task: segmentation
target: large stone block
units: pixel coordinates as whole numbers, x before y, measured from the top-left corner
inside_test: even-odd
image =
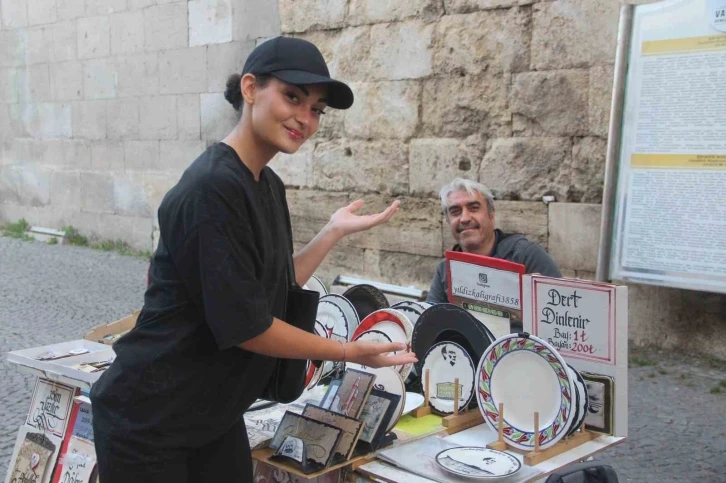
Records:
[[[111,53],[115,55],[136,53],[143,52],[145,47],[144,16],[143,11],[138,10],[114,14],[110,16],[110,31]]]
[[[232,33],[233,19],[232,10],[232,0],[190,0],[188,4],[189,12],[189,46],[196,46],[225,43],[232,41],[233,36]]]
[[[199,94],[188,94],[177,97],[178,133],[179,140],[197,140],[201,139],[201,124],[200,101]]]
[[[27,51],[28,39],[28,32],[23,29],[17,29],[6,31],[0,31],[0,43],[3,47],[0,50],[0,67],[17,67],[25,64]]]
[[[497,137],[507,137],[511,135],[511,114],[508,97],[511,81],[511,74],[492,74],[486,73],[474,76],[456,76],[436,77],[425,80],[423,86],[422,117],[423,131],[427,136],[444,137],[464,137],[475,134]]]
[[[3,0],[0,3],[0,18],[2,21],[2,27],[5,29],[14,29],[28,26],[28,17],[27,0]]]
[[[415,18],[430,22],[437,20],[443,15],[444,11],[442,3],[437,0],[411,0],[403,2],[391,2],[387,0],[351,0],[349,8],[347,21],[349,25],[374,24],[399,21],[411,18]]]
[[[277,1],[232,1],[233,33],[233,40],[253,40],[263,38],[275,37],[281,34],[280,23],[279,5]]]
[[[7,68],[3,69],[0,69],[0,103],[5,103],[5,104],[18,102],[19,96],[18,80],[20,75],[21,75],[19,70],[15,68]]]
[[[147,141],[141,141],[131,140],[124,143],[124,164],[126,172],[144,172],[160,170],[160,141],[155,140]]]
[[[204,141],[160,141],[160,153],[158,170],[171,173],[175,175],[179,175],[198,157],[203,153],[206,148]]]
[[[604,65],[591,68],[589,74],[589,90],[588,94],[589,106],[589,131],[594,135],[602,137],[608,137],[609,131],[610,111],[613,91],[614,69],[613,65]]]
[[[116,141],[102,141],[93,143],[91,147],[91,169],[95,171],[107,173],[110,172],[124,172],[124,143]]]
[[[543,195],[555,193],[562,198],[568,187],[557,184],[563,169],[567,169],[571,155],[572,145],[568,138],[503,138],[490,141],[479,171],[479,181],[490,188],[497,197],[509,199],[539,200]]]
[[[144,14],[144,34],[146,50],[152,51],[176,49],[188,47],[188,31],[187,2],[164,5],[160,5],[149,7],[143,10]]]
[[[588,120],[588,72],[583,70],[568,70],[562,71],[524,73],[515,75],[510,97],[511,110],[514,115],[513,122],[514,135],[542,136],[547,135],[587,135],[589,131]]]
[[[322,277],[327,281],[333,281],[338,275],[355,276],[364,278],[369,275],[370,268],[366,256],[366,250],[347,246],[337,245],[329,252],[316,271],[316,276]],[[300,251],[305,245],[302,243],[296,243],[295,247],[296,251]]]
[[[483,72],[497,73],[506,72],[521,72],[529,69],[529,59],[531,18],[527,9],[513,8],[508,10],[486,11],[463,15],[446,15],[438,22],[435,35],[436,43],[434,62],[434,72],[438,74],[443,73],[455,73],[476,74]]]
[[[393,80],[415,79],[427,76],[432,73],[432,59],[433,55],[432,44],[433,24],[426,24],[419,20],[412,20],[401,23],[381,24],[372,27],[370,33],[370,79]]]
[[[332,193],[319,191],[287,189],[286,193],[287,203],[289,208],[295,241],[302,243],[308,243],[328,222],[332,214],[341,207],[346,206],[350,203],[348,193]]]
[[[150,53],[146,54],[139,54],[127,56],[121,56],[115,59],[117,70],[117,97],[129,97],[152,96],[159,93],[159,80],[158,57],[157,53]]]
[[[71,20],[86,16],[85,7],[85,0],[56,0],[56,4],[58,17],[59,20]]]
[[[27,0],[28,18],[28,25],[36,25],[53,23],[58,20],[56,0]]]
[[[381,250],[366,250],[365,254],[366,266],[366,277],[372,280],[404,286],[412,286],[419,289],[428,290],[437,266],[441,259],[439,256],[424,256],[413,254],[399,253]]]
[[[415,195],[425,195],[436,196],[442,186],[457,177],[476,179],[480,164],[486,148],[485,141],[475,135],[468,139],[411,139],[409,161],[410,167],[410,194]]]
[[[107,130],[107,137],[111,140],[128,140],[138,138],[139,132],[139,116],[140,110],[138,98],[109,99],[106,104],[108,125]]]
[[[335,78],[343,79],[347,82],[358,81],[367,81],[371,79],[371,27],[365,26],[329,31],[311,31],[295,35],[309,41],[316,45],[325,59],[331,74]]]
[[[269,165],[280,177],[286,186],[292,186],[300,188],[307,188],[312,186],[313,182],[313,153],[316,143],[309,139],[295,154],[290,154],[278,153],[272,160]]]
[[[327,109],[325,114],[322,118],[319,125],[318,130],[315,136],[314,140],[327,140],[344,137],[345,135],[345,118],[346,112],[345,110]]]
[[[345,127],[347,135],[351,137],[368,139],[377,138],[407,139],[413,136],[419,124],[419,104],[421,89],[421,85],[414,81],[397,81],[393,82],[354,83],[351,87],[357,95],[356,103],[346,112]]]
[[[207,52],[207,66],[206,68],[208,80],[207,92],[224,92],[226,88],[226,82],[230,74],[241,73],[247,58],[255,47],[254,41],[236,41],[214,45],[209,45]]]
[[[548,244],[548,213],[547,206],[543,202],[525,201],[495,200],[495,227],[500,229],[505,233],[516,233],[525,235],[531,241],[537,243],[547,250]],[[443,223],[443,251],[451,250],[456,243],[451,230],[451,226],[444,216]]]
[[[114,213],[114,202],[113,175],[108,173],[84,173],[80,173],[81,179],[81,209],[86,212],[97,213]]]
[[[18,128],[26,135],[37,139],[60,138],[70,138],[72,135],[72,110],[70,105],[58,103],[40,103],[38,104],[14,104],[10,106],[11,118],[15,120],[18,124]]]
[[[572,161],[571,165],[567,171],[562,173],[564,177],[560,183],[564,186],[569,184],[566,200],[570,201],[592,203],[598,203],[602,201],[607,144],[605,139],[593,137],[575,139],[573,148]]]
[[[26,103],[37,103],[46,102],[52,100],[49,64],[37,64],[29,66],[24,70],[20,70],[18,78],[19,84],[19,101]]]
[[[619,19],[620,3],[608,0],[557,0],[552,2],[542,2],[534,5],[531,62],[532,68],[537,70],[558,69],[577,67],[588,67],[592,65],[611,64],[614,60]]]
[[[162,2],[158,2],[155,0],[128,0],[129,2],[129,9],[134,10],[139,9],[143,9],[157,4]]]
[[[201,94],[200,98],[201,112],[201,121],[202,139],[209,142],[217,142],[224,138],[237,124],[239,120],[239,115],[224,97],[223,93],[215,93],[211,94]]]
[[[63,154],[64,166],[72,170],[89,170],[91,166],[91,147],[92,143],[89,141],[78,139],[69,139],[63,141]]]
[[[207,56],[206,47],[196,47],[194,48],[167,51],[159,53],[159,68],[160,94],[174,94],[199,93],[207,91]]]
[[[345,22],[347,0],[327,0],[323,1],[315,0],[280,0],[279,5],[279,11],[282,33],[302,32],[313,30],[333,29],[343,27]]]
[[[123,11],[128,8],[128,0],[86,0],[86,16],[103,15],[107,15]]]
[[[560,267],[576,270],[596,271],[598,250],[600,241],[601,205],[597,204],[573,203],[549,203],[549,251]]]
[[[520,0],[444,0],[445,9],[448,14],[462,14],[469,13],[481,10],[486,10],[504,8],[509,8],[518,5],[530,4],[534,2],[527,0],[526,1]]]
[[[361,141],[342,139],[318,143],[313,156],[313,186],[327,191],[356,191],[367,192],[372,191],[390,194],[406,194],[408,190],[408,150],[406,145],[397,141]]]
[[[129,174],[114,177],[114,194],[115,212],[120,215],[154,218],[164,196],[177,180],[164,175],[134,174]]]
[[[50,172],[32,167],[3,167],[0,171],[0,203],[12,204],[35,207],[45,206],[49,204],[50,200]]]
[[[170,96],[157,96],[141,98],[140,103],[140,116],[139,135],[140,139],[152,140],[157,139],[163,140],[176,139],[178,135],[177,97],[169,95]]]
[[[20,35],[20,46],[23,46],[23,40],[25,40],[25,51],[21,51],[21,56],[22,62],[29,65],[41,63],[45,63],[53,61],[53,31],[52,26],[47,25],[29,28],[25,33],[25,39],[22,32]]]
[[[81,195],[82,189],[81,180],[81,176],[79,172],[56,171],[51,173],[50,196],[50,202],[55,208],[65,212],[77,211],[81,209]]]
[[[59,64],[50,64],[50,76],[53,83],[51,88],[53,99],[57,101],[75,101],[83,98],[83,64],[80,62],[73,61],[71,62],[62,62]]]
[[[108,16],[81,18],[77,20],[78,58],[83,59],[107,57],[110,53],[110,20]]]
[[[51,27],[52,31],[53,45],[52,44],[53,54],[53,62],[58,62],[76,60],[78,55],[78,48],[77,25],[77,21],[63,21],[55,24]]]
[[[117,69],[113,60],[109,58],[103,59],[95,59],[84,62],[84,95],[86,99],[108,99],[116,97],[117,91]]]
[[[386,223],[370,230],[352,235],[344,239],[341,243],[357,247],[418,255],[439,256],[442,242],[441,237],[441,221],[439,206],[427,199],[408,197],[393,197],[385,195],[374,194],[362,195],[358,193],[352,193],[349,202],[359,198],[364,200],[366,204],[360,209],[360,214],[372,214],[381,212],[386,208],[396,199],[400,199],[401,205],[399,211]]]

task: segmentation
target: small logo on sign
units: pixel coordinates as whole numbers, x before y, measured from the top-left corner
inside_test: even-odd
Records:
[[[483,273],[479,273],[479,282],[484,284],[488,283],[488,281],[487,274]]]

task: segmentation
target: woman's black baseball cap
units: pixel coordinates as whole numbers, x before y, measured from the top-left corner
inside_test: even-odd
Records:
[[[296,85],[315,84],[326,84],[328,88],[327,103],[329,107],[339,109],[347,109],[352,106],[354,99],[353,93],[349,86],[342,82],[332,79],[323,56],[315,45],[305,40],[296,38],[280,36],[265,42],[255,48],[247,59],[242,74],[253,74],[258,75],[269,74],[287,83]]]

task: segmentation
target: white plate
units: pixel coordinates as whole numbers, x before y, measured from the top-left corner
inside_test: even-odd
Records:
[[[321,279],[314,275],[313,275],[304,286],[305,289],[319,292],[321,297],[328,294],[328,292],[324,284]]]
[[[415,302],[407,301],[403,301],[391,307],[391,308],[399,311],[405,314],[409,319],[413,326],[415,326],[418,319],[421,314],[425,309],[419,304]]]
[[[483,447],[459,447],[447,449],[436,455],[436,462],[441,468],[454,474],[474,479],[485,479],[506,477],[515,473],[521,469],[521,462],[514,456],[507,453]]]
[[[428,391],[430,404],[436,411],[442,414],[452,414],[454,410],[454,387],[456,378],[459,378],[459,401],[458,406],[460,410],[465,409],[472,399],[474,392],[475,368],[473,362],[465,349],[456,343],[445,341],[433,345],[426,354],[424,358],[421,378],[424,382],[427,369],[429,373],[429,384]]]
[[[382,309],[372,313],[361,322],[354,334],[353,341],[359,335],[364,332],[373,329],[383,332],[394,342],[399,342],[407,345],[407,352],[410,352],[411,335],[413,331],[413,327],[410,321],[403,312],[392,309]],[[400,366],[395,366],[405,381],[413,367],[413,363]]]
[[[353,305],[348,299],[341,295],[335,294],[329,294],[320,298],[320,302],[332,303],[340,308],[345,317],[348,330],[348,341],[352,340],[352,336],[360,322],[357,311]]]
[[[404,409],[403,413],[404,415],[408,414],[418,408],[422,406],[425,400],[424,396],[420,394],[412,392],[406,392],[406,400]]]
[[[404,381],[396,370],[392,367],[372,368],[356,364],[348,364],[346,367],[376,375],[373,388],[379,390],[392,394],[400,396],[399,402],[392,418],[387,427],[387,431],[390,431],[395,425],[403,414],[406,401],[406,394]]]
[[[491,428],[497,431],[499,418],[498,403],[504,404],[504,437],[511,446],[527,451],[535,447],[535,437],[539,439],[540,448],[545,449],[554,445],[564,436],[569,428],[575,413],[574,396],[575,387],[564,360],[554,348],[542,339],[529,335],[510,334],[497,340],[488,347],[481,359],[477,371],[477,398],[480,411]],[[539,434],[534,433],[534,412],[539,412]]]
[[[566,436],[568,436],[574,433],[582,424],[587,414],[588,404],[588,395],[585,383],[578,371],[573,367],[568,364],[568,369],[576,387],[576,399],[575,397],[576,407],[575,415]]]
[[[355,341],[368,341],[386,343],[391,343],[392,341],[390,337],[384,332],[376,329],[371,329],[360,334],[356,337]]]

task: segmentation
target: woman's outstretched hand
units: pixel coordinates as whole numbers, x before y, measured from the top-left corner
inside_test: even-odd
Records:
[[[390,206],[380,213],[368,215],[357,215],[355,214],[364,204],[363,200],[357,200],[344,207],[339,209],[331,216],[329,225],[342,236],[345,236],[372,228],[386,222],[398,211],[400,203],[397,199]]]
[[[406,350],[406,345],[402,343],[384,343],[368,341],[353,341],[345,344],[345,358],[346,362],[351,362],[374,368],[403,365],[417,362],[418,360],[413,352],[400,352]],[[399,352],[397,355],[391,355],[392,352]]]

